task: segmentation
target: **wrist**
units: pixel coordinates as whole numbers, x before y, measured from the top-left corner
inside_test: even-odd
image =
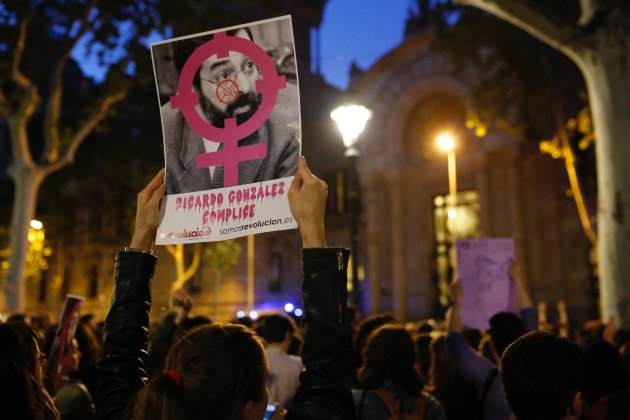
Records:
[[[138,229],[140,230],[135,230],[130,243],[130,248],[143,249],[149,250],[152,249],[153,239],[154,239],[154,235],[152,230],[142,229]]]
[[[318,224],[307,224],[300,226],[300,233],[301,235],[303,248],[324,248],[328,245],[326,245],[325,229],[323,223]]]

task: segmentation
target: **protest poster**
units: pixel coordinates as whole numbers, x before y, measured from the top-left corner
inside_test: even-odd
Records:
[[[297,70],[291,17],[284,16],[277,18],[171,39],[151,45],[151,51],[163,131],[166,195],[163,205],[163,218],[157,232],[156,244],[188,243],[224,240],[258,233],[297,228],[289,208],[287,196],[301,153],[301,128]]]
[[[507,311],[515,312],[515,292],[511,274],[511,269],[514,257],[514,244],[512,239],[508,238],[457,240],[456,243],[458,272],[462,289],[461,303],[459,303],[463,325],[470,328],[483,329],[489,329],[489,319],[498,312]]]
[[[84,298],[76,295],[67,295],[64,306],[62,310],[52,346],[48,355],[48,359],[46,367],[47,386],[52,395],[55,395],[63,377],[63,362],[70,350],[70,347],[75,336],[76,329],[80,318],[80,313]]]

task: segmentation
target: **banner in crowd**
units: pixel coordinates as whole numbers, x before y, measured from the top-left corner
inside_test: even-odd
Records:
[[[489,329],[489,320],[494,314],[504,311],[515,311],[515,292],[511,274],[511,269],[514,258],[514,244],[511,238],[493,238],[491,239],[482,239],[460,240],[456,241],[458,271],[462,290],[461,302],[459,303],[463,325],[470,328],[483,329]]]
[[[152,45],[151,50],[163,131],[166,194],[163,219],[158,229],[156,243],[165,244],[216,241],[265,232],[297,228],[289,209],[287,195],[301,152],[301,129],[297,69],[291,18],[286,16],[163,41]]]
[[[77,326],[80,320],[80,313],[84,298],[79,296],[71,295],[67,295],[63,309],[60,316],[59,322],[53,342],[52,346],[48,355],[48,359],[46,367],[46,373],[47,383],[49,390],[54,396],[60,384],[64,374],[63,369],[63,365],[65,358],[69,355],[73,339],[74,339]]]

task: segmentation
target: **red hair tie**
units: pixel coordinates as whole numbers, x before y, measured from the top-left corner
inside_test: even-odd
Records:
[[[176,385],[180,385],[182,380],[182,376],[180,372],[176,370],[165,370],[165,375],[169,377]]]

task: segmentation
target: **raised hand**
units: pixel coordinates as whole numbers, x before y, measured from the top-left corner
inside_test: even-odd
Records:
[[[137,207],[134,232],[130,246],[131,248],[146,249],[150,249],[158,226],[160,221],[160,202],[165,193],[164,176],[164,169],[161,169],[156,175],[137,196]]]
[[[298,164],[298,170],[289,190],[288,195],[289,203],[291,211],[298,224],[304,248],[313,248],[326,247],[325,230],[324,224],[327,193],[327,184],[312,173],[308,167],[304,158],[305,157],[301,157]]]

